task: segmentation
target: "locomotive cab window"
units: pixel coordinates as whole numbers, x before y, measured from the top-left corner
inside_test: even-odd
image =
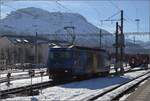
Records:
[[[60,51],[58,52],[51,52],[49,58],[50,56],[50,59],[58,60],[59,59],[70,59],[71,57],[71,52],[64,51]]]

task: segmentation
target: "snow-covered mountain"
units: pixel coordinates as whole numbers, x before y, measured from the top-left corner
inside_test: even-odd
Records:
[[[45,34],[50,34],[56,32],[56,31],[61,29],[66,26],[74,26],[76,29],[76,33],[84,33],[97,32],[98,30],[98,28],[97,28],[91,24],[87,22],[85,18],[82,16],[78,14],[72,13],[64,13],[56,12],[50,13],[47,11],[43,10],[39,8],[30,7],[30,8],[19,9],[19,10],[11,12],[4,20],[3,18],[3,23],[2,23],[6,30],[10,30],[15,31],[15,32],[20,34],[21,33],[35,33],[35,29],[36,31],[37,29],[38,33]]]
[[[148,42],[145,42],[141,45],[143,45],[145,49],[150,49],[150,41],[146,41]]]
[[[36,31],[41,35],[53,34],[57,34],[57,37],[49,36],[49,38],[54,39],[54,38],[57,39],[67,40],[71,41],[72,40],[71,34],[72,35],[73,32],[76,34],[75,43],[79,45],[83,45],[93,47],[98,47],[100,42],[99,41],[100,38],[99,35],[95,35],[95,34],[99,34],[100,30],[96,27],[90,23],[82,16],[78,14],[74,13],[70,13],[54,12],[51,13],[47,11],[43,10],[39,8],[29,7],[30,8],[26,8],[20,9],[16,11],[11,12],[7,17],[2,20],[2,24],[0,25],[0,29],[1,33],[10,32],[8,33],[23,34],[32,34],[34,35]],[[108,43],[107,41],[109,40],[109,45],[114,42],[110,42],[111,41],[113,41],[112,35],[108,32],[102,29],[102,35],[108,39],[106,40],[102,40],[102,43]],[[73,29],[69,28],[66,30],[64,30],[64,27],[69,27],[72,26],[74,27],[74,31]],[[69,36],[64,36],[61,34],[65,34]],[[71,35],[70,36],[67,31],[69,31],[69,32]],[[105,33],[107,35],[104,36]]]
[[[88,22],[82,15],[74,13],[54,12],[49,12],[45,10],[39,8],[29,7],[30,8],[25,8],[17,10],[18,11],[13,11],[5,18],[0,21],[1,22],[0,27],[0,33],[3,34],[18,34],[35,35],[35,31],[36,33],[37,31],[38,35],[42,35],[49,38],[49,39],[58,40],[62,40],[69,41],[71,42],[73,37],[71,36],[75,35],[75,42],[73,42],[77,45],[79,45],[91,47],[99,47],[100,45],[100,41],[101,39],[102,47],[105,46],[107,49],[113,46],[115,39],[109,32],[103,29],[101,29],[101,32],[102,36],[100,39],[100,29]],[[139,45],[133,45],[132,42],[126,40],[126,45],[131,47],[128,47],[126,47],[126,51],[133,51],[133,52],[139,48],[140,49],[144,48]],[[69,28],[66,30],[65,31],[64,27],[74,27],[74,30],[70,28]],[[136,46],[134,47],[131,46]],[[74,35],[73,33],[74,31]]]

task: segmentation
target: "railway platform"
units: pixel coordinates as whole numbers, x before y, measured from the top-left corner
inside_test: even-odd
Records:
[[[150,101],[150,77],[144,84],[140,86],[129,96],[127,98],[125,101]]]

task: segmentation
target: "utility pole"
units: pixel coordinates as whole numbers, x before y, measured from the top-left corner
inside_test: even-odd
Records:
[[[41,80],[41,84],[43,82],[44,70],[40,70]],[[41,86],[41,95],[42,93],[42,84]]]
[[[113,15],[107,19],[105,20],[101,20],[101,22],[105,21],[109,21],[113,22],[114,21],[120,21],[121,22],[121,26],[119,26],[118,22],[116,24],[116,44],[115,45],[117,46],[115,46],[117,54],[116,52],[116,59],[115,68],[120,68],[120,73],[123,74],[124,70],[123,66],[124,54],[124,49],[125,45],[124,42],[125,38],[124,40],[123,27],[123,20],[124,22],[123,14],[123,10],[121,10],[121,12],[119,12]],[[117,20],[119,19],[109,19],[117,15],[118,14],[120,14],[121,13],[121,17],[120,15],[121,19]],[[117,31],[120,29],[120,32]]]
[[[38,52],[37,47],[38,49],[37,44],[37,36],[38,36],[36,31],[35,42],[35,62],[34,62],[37,66],[38,62]]]
[[[25,42],[23,40],[21,44],[20,42],[21,48],[22,52],[21,50],[22,54],[22,58],[21,61],[22,59],[21,63],[21,67],[23,70],[24,72],[25,66],[24,68],[25,58]]]
[[[38,62],[38,52],[37,48],[38,50],[37,43],[37,39],[38,35],[37,30],[37,25],[32,25],[35,29],[35,37],[33,36],[34,41],[33,46],[35,47],[34,50],[35,54],[34,55],[34,60],[33,62],[36,66]]]
[[[150,17],[149,18],[149,42],[150,40]],[[150,63],[150,50],[149,52],[149,65]],[[149,0],[149,5],[150,5],[150,1]],[[149,11],[149,16],[150,16],[150,12]],[[149,7],[150,10],[150,6]]]
[[[118,72],[118,67],[119,69],[118,64],[118,22],[116,22],[116,29],[115,38],[116,36],[115,41],[115,66],[114,67],[117,74]]]
[[[100,48],[102,48],[102,39],[101,41],[102,37],[102,30],[100,28]]]
[[[137,33],[139,33],[139,25],[140,19],[136,18],[138,19],[135,19],[137,27]],[[134,39],[133,38],[134,41],[134,45],[135,43],[135,36],[133,37]]]
[[[123,26],[123,10],[121,10],[121,25],[120,27],[117,21],[116,24],[116,32],[115,37],[116,35],[116,39],[115,42],[116,40],[115,49],[116,53],[115,54],[116,61],[115,62],[115,70],[117,74],[118,72],[118,68],[120,68],[120,73],[123,74],[124,70],[123,66],[124,54],[124,41]]]
[[[124,55],[124,40],[123,27],[123,19],[124,21],[123,14],[123,10],[121,10],[121,44],[120,49],[121,53],[120,51],[121,55],[120,53],[121,56],[120,57],[121,65],[120,70],[121,68],[121,73],[125,72],[124,71],[123,65],[123,61],[124,57],[123,59]]]
[[[139,32],[139,25],[140,19],[135,19],[137,26],[137,32]]]
[[[0,26],[1,24],[1,10],[2,6],[1,8],[2,1],[0,0]]]
[[[1,14],[2,10],[1,9],[2,9],[1,5],[2,7],[2,1],[0,0],[0,22],[1,24]]]

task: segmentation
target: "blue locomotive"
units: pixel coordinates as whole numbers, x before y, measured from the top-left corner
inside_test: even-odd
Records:
[[[51,78],[56,79],[79,77],[85,77],[102,74],[109,74],[110,68],[110,58],[108,53],[104,50],[100,49],[96,49],[84,47],[78,46],[74,46],[70,48],[50,48],[49,51],[48,61],[47,63],[49,75]]]

